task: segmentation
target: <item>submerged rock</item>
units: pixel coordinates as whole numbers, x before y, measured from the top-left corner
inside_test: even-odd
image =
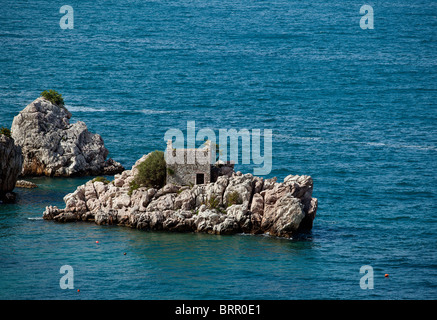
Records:
[[[111,159],[106,160],[108,152],[100,135],[89,132],[85,123],[80,121],[70,125],[71,114],[66,108],[54,104],[41,97],[31,103],[14,118],[11,129],[13,138],[22,149],[24,159],[21,175],[26,176],[68,176],[91,175],[106,175],[118,173],[124,170],[121,164]]]
[[[0,134],[0,199],[4,202],[13,202],[15,199],[15,195],[12,191],[14,190],[17,180],[22,168],[23,160],[21,149],[18,145],[15,144],[14,139],[5,135]]]
[[[216,182],[203,185],[195,185],[191,187],[169,184],[158,190],[151,188],[140,188],[129,194],[129,185],[137,171],[137,166],[148,157],[144,155],[131,169],[116,175],[110,184],[97,181],[89,181],[84,185],[79,186],[76,191],[64,197],[65,209],[48,206],[42,215],[45,220],[66,221],[92,221],[100,225],[118,224],[144,230],[161,230],[183,232],[200,232],[216,234],[250,233],[254,234],[267,233],[274,236],[291,237],[299,232],[311,230],[317,208],[317,199],[312,198],[313,182],[310,176],[288,176],[280,184],[275,178],[265,180],[250,174],[234,173],[229,176],[220,176]],[[239,197],[238,203],[228,203],[228,196],[237,193]]]

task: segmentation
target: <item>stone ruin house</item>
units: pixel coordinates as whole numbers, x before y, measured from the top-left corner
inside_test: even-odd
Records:
[[[216,181],[219,176],[226,175],[231,176],[234,171],[234,163],[230,162],[216,161],[216,156],[215,147],[211,149],[211,141],[206,141],[201,147],[193,149],[179,149],[173,148],[172,140],[168,140],[167,143],[166,153],[167,173],[166,184],[172,183],[171,184],[184,186],[185,185],[190,186],[198,184],[207,184]]]

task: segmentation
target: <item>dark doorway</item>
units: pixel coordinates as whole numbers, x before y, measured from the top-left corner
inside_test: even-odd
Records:
[[[204,184],[204,174],[202,173],[197,173],[196,176],[196,184]]]

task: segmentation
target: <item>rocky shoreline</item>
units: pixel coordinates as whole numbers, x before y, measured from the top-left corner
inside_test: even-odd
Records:
[[[317,198],[312,198],[313,182],[310,176],[289,175],[281,182],[277,182],[276,178],[266,179],[235,171],[231,176],[219,176],[216,182],[192,187],[169,184],[160,189],[150,188],[140,188],[129,194],[129,186],[137,171],[137,166],[149,156],[145,155],[130,169],[116,175],[111,183],[91,180],[64,197],[65,209],[60,209],[55,206],[48,206],[43,214],[43,219],[61,222],[88,221],[101,225],[120,225],[143,230],[157,230],[181,232],[198,232],[214,234],[234,234],[238,233],[261,234],[290,238],[299,233],[311,230],[317,209]],[[228,204],[229,194],[238,194],[240,200],[236,203]]]

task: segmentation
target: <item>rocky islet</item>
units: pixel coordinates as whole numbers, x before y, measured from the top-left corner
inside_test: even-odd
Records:
[[[317,211],[317,199],[312,197],[313,181],[310,176],[289,175],[281,182],[277,182],[277,178],[267,179],[235,171],[231,176],[219,176],[216,182],[196,185],[191,187],[168,184],[159,189],[141,187],[129,194],[130,184],[137,172],[137,166],[149,156],[145,155],[130,169],[114,176],[114,180],[110,182],[91,180],[64,197],[65,208],[61,209],[55,206],[48,206],[43,214],[43,219],[61,222],[85,221],[94,222],[99,225],[120,225],[145,230],[188,232],[198,232],[214,234],[234,234],[238,233],[261,234],[290,238],[300,232],[310,230]],[[238,194],[240,202],[231,204],[228,199],[230,194]]]

